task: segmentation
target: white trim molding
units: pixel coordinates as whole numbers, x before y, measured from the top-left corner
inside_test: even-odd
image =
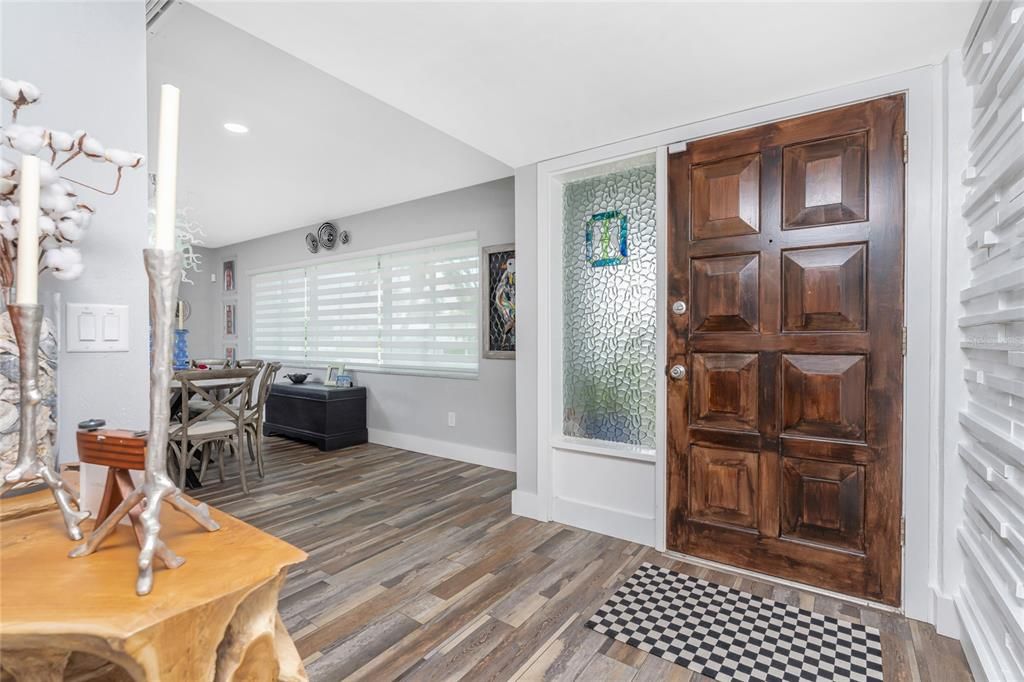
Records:
[[[672,145],[897,93],[907,93],[907,125],[911,147],[906,176],[907,208],[905,239],[908,244],[905,281],[908,293],[905,316],[909,343],[904,382],[904,504],[907,540],[903,568],[904,584],[902,604],[908,616],[935,623],[935,558],[929,550],[937,532],[929,477],[919,473],[933,470],[932,451],[941,447],[939,401],[932,398],[941,365],[934,339],[941,331],[937,315],[942,299],[942,261],[933,255],[945,239],[944,222],[934,213],[941,204],[935,199],[945,178],[937,171],[934,107],[939,105],[935,83],[936,67],[928,66],[707,120],[542,162],[537,165],[536,250],[516,253],[519,260],[536,259],[537,300],[522,300],[516,312],[537,330],[537,410],[519,413],[519,419],[536,419],[537,503],[529,506],[539,519],[551,518],[619,537],[626,536],[665,549],[666,406],[664,377],[659,377],[655,458],[653,463],[573,447],[560,436],[561,360],[561,184],[565,179],[583,176],[608,165],[627,163],[639,156],[654,156],[658,177],[658,359],[663,364],[666,327],[665,249],[667,149]],[[563,491],[584,471],[590,491],[585,497]],[[637,486],[631,498],[620,493],[625,485]],[[609,514],[608,510],[623,510],[627,516]],[[607,498],[622,495],[614,505]]]
[[[368,441],[372,443],[468,463],[508,471],[515,471],[515,453],[498,451],[460,443],[435,439],[409,434],[405,434],[373,428],[368,428]]]

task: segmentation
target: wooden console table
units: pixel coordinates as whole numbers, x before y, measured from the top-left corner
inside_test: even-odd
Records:
[[[62,680],[71,653],[96,656],[121,667],[108,678],[171,682],[263,680],[299,681],[307,679],[303,664],[276,608],[288,567],[306,559],[305,552],[217,510],[210,509],[221,530],[209,534],[182,515],[167,507],[161,517],[162,537],[187,563],[171,571],[158,564],[153,592],[141,598],[135,594],[137,543],[130,527],[121,525],[96,554],[72,560],[66,556],[75,544],[66,538],[59,514],[52,510],[5,521],[0,526],[0,653],[4,679],[41,681]]]

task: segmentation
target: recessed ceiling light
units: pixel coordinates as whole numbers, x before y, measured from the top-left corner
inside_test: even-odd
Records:
[[[232,133],[240,134],[244,134],[249,132],[249,128],[244,125],[237,123],[229,122],[224,124],[225,129]]]

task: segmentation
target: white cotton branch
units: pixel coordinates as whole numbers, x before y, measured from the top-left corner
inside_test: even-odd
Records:
[[[77,142],[79,148],[84,155],[93,160],[98,161],[105,161],[105,151],[101,143],[95,138],[86,133],[82,133]]]
[[[52,130],[47,133],[46,145],[53,151],[58,153],[69,152],[73,150],[76,138],[67,132]]]
[[[38,228],[41,234],[47,236],[55,234],[56,230],[56,225],[54,220],[50,216],[43,214],[38,218]]]
[[[13,103],[18,103],[20,100],[27,104],[33,103],[39,99],[41,93],[35,85],[25,81],[15,81],[10,79],[0,78],[0,97]]]

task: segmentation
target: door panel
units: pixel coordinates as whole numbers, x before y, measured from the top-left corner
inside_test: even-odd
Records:
[[[687,376],[669,382],[668,546],[678,551],[893,604],[900,600],[901,461],[904,171],[902,157],[904,98],[898,95],[689,143],[687,150],[669,157],[669,363],[687,366]],[[689,308],[682,314],[672,313],[670,303],[682,300]]]

